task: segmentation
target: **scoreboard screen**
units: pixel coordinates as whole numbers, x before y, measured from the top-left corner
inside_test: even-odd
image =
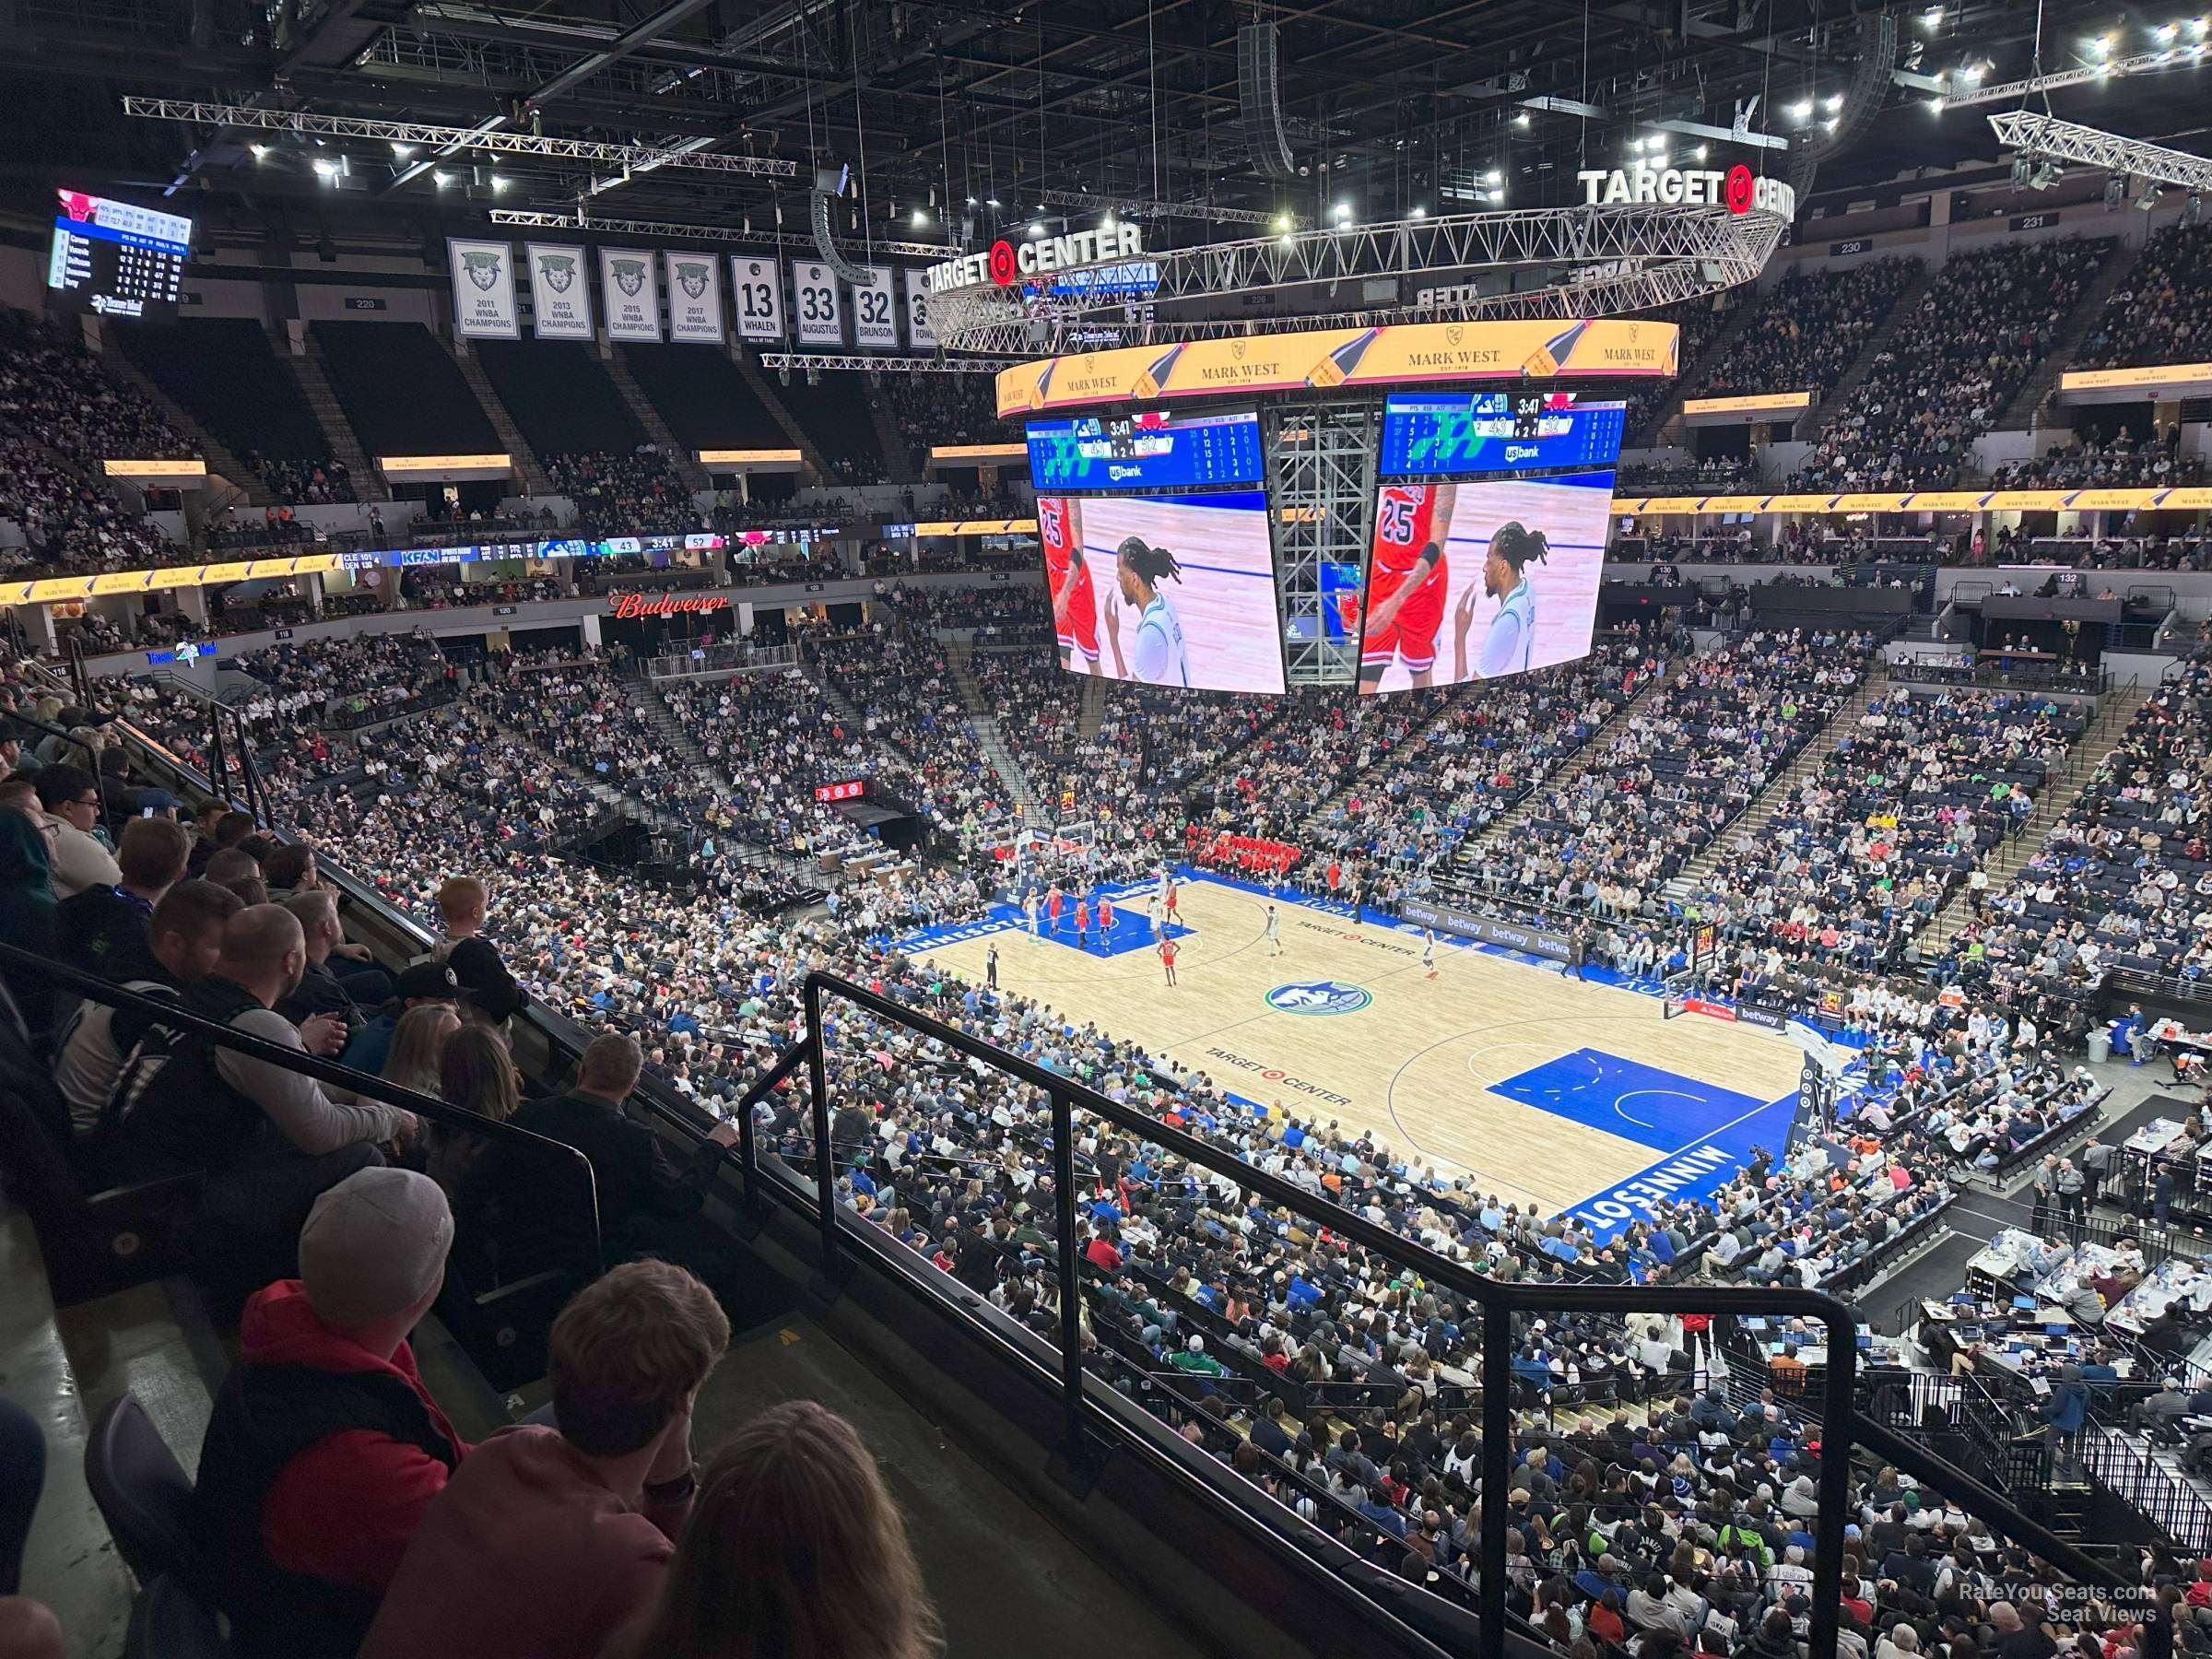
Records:
[[[1027,437],[1033,483],[1040,490],[1074,491],[1259,484],[1265,477],[1257,411],[1244,410],[1172,417],[1159,411],[1029,422]]]
[[[1612,465],[1618,460],[1625,431],[1625,404],[1579,402],[1573,393],[1517,391],[1510,392],[1394,395],[1385,399],[1379,471],[1382,477],[1422,477]]]
[[[110,316],[135,319],[174,317],[192,227],[191,220],[108,198],[60,189],[50,254],[48,286],[65,305]]]

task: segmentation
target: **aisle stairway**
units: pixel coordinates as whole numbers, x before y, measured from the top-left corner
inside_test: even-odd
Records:
[[[1687,430],[1679,428],[1670,434],[1666,429],[1678,418],[1684,401],[1734,347],[1761,307],[1763,296],[1753,295],[1738,305],[1708,346],[1691,363],[1683,367],[1666,398],[1654,414],[1645,433],[1630,434],[1631,441],[1680,443],[1688,438]]]
[[[811,480],[802,477],[802,481],[824,485],[834,484],[835,477],[810,437],[776,392],[770,377],[764,373],[750,350],[734,341],[728,347],[729,354],[763,407],[769,411],[792,444],[800,451],[806,467],[813,473]]]
[[[897,485],[913,486],[924,481],[925,455],[917,454],[909,445],[905,433],[891,412],[888,399],[880,394],[877,377],[871,375],[871,394],[868,404],[879,447],[883,453],[888,483]]]
[[[1817,772],[1837,747],[1858,729],[1858,723],[1873,700],[1889,688],[1888,681],[1871,671],[1853,696],[1832,714],[1814,740],[1806,745],[1757,794],[1728,829],[1715,838],[1662,888],[1666,897],[1679,903],[1693,895],[1721,862],[1726,850],[1747,835],[1753,842],[1762,839],[1776,817],[1788,807],[1803,780]]]
[[[525,492],[537,498],[557,493],[530,444],[493,386],[474,352],[462,350],[458,341],[441,335],[438,337],[453,359],[510,457]]]
[[[711,488],[711,480],[693,453],[676,439],[674,432],[635,379],[620,349],[611,349],[603,359],[604,368],[631,414],[688,488],[701,490]]]
[[[320,427],[330,453],[349,470],[358,498],[363,501],[390,501],[393,498],[387,482],[368,457],[329,381],[318,341],[312,327],[304,335],[305,353],[278,352],[279,360],[290,364],[303,395]]]
[[[1096,738],[1104,722],[1107,706],[1106,680],[1098,676],[1092,675],[1084,677],[1081,709],[1078,721],[1077,734],[1080,740],[1087,742]]]
[[[1405,750],[1422,745],[1453,711],[1470,699],[1470,688],[1464,688],[1439,700],[1437,708],[1397,744],[1378,752],[1368,765],[1359,769],[1299,824],[1300,834],[1310,834],[1347,800],[1362,790],[1371,780],[1381,775]]]
[[[725,797],[735,793],[730,778],[708,755],[667,702],[659,686],[640,673],[633,671],[623,676],[623,683],[629,688],[648,724],[694,770],[702,774]]]
[[[1983,862],[1989,893],[2000,893],[2040,850],[2048,832],[2071,807],[2157,685],[2137,682],[2107,693],[2100,700],[2096,718],[2069,750],[2061,771],[2048,780],[2020,833],[1995,849]],[[1972,888],[1963,886],[1915,937],[1924,956],[1938,956],[1972,918]]]
[[[1001,735],[997,719],[977,684],[972,672],[973,645],[951,642],[944,647],[947,665],[967,711],[969,723],[981,747],[1009,789],[1014,805],[1019,808],[1025,827],[1041,829],[1050,825],[1050,817],[1025,773]]]
[[[1903,323],[1914,313],[1938,276],[1940,267],[1924,263],[1923,268],[1902,291],[1884,323],[1873,332],[1858,357],[1814,410],[1797,423],[1793,435],[1800,441],[1817,441],[1824,429],[1839,415]]]
[[[2042,427],[2044,407],[2090,329],[2102,312],[2108,300],[2133,273],[2143,251],[2141,243],[2122,243],[2115,248],[2063,323],[2037,367],[1992,427],[1995,430],[2007,430]]]
[[[118,348],[102,352],[100,361],[133,392],[157,408],[168,422],[196,447],[211,472],[242,494],[244,500],[257,509],[273,505],[278,500],[263,479],[191,413],[132,362],[127,354]]]

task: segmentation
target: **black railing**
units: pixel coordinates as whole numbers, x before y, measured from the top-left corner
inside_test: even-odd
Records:
[[[587,1253],[595,1267],[599,1248],[599,1226],[594,1178],[588,1159],[575,1147],[329,1060],[204,1018],[180,1004],[150,998],[53,959],[0,941],[0,971],[50,985],[116,1009],[132,1011],[171,1030],[194,1033],[216,1047],[228,1049],[357,1095],[406,1111],[422,1120],[519,1148],[569,1171],[576,1190],[570,1195],[553,1194],[557,1203],[575,1202],[581,1220],[575,1238],[581,1257]]]
[[[2112,1430],[2092,1429],[2082,1436],[2082,1456],[2089,1471],[2121,1500],[2142,1514],[2181,1550],[2194,1558],[2212,1553],[2212,1503],[2205,1494],[2159,1464],[2149,1452]]]
[[[1051,1171],[1055,1196],[1056,1250],[1065,1290],[1059,1298],[1058,1385],[1066,1465],[1088,1465],[1093,1433],[1106,1425],[1084,1370],[1079,1230],[1074,1114],[1078,1111],[1135,1135],[1194,1168],[1222,1175],[1269,1204],[1295,1212],[1326,1211],[1328,1229],[1339,1239],[1413,1268],[1430,1288],[1457,1296],[1482,1314],[1483,1491],[1506,1492],[1516,1389],[1512,1368],[1514,1316],[1625,1313],[1795,1316],[1821,1326],[1830,1357],[1819,1471],[1810,1643],[1817,1655],[1835,1652],[1852,1453],[1862,1449],[1959,1501],[2085,1584],[2114,1585],[2116,1575],[2008,1504],[2000,1493],[1856,1409],[1856,1321],[1849,1307],[1830,1296],[1806,1290],[1516,1283],[1489,1278],[1215,1147],[1212,1144],[848,980],[815,972],[804,983],[808,1035],[786,1050],[739,1102],[739,1159],[750,1206],[765,1193],[807,1216],[818,1231],[821,1270],[834,1277],[861,1253],[847,1236],[867,1225],[837,1199],[824,1005],[832,999],[907,1030],[1035,1089],[1051,1102]],[[803,1065],[811,1083],[812,1192],[763,1159],[752,1111]],[[1489,1524],[1480,1531],[1477,1589],[1484,1652],[1503,1653],[1507,1629],[1506,1527]]]

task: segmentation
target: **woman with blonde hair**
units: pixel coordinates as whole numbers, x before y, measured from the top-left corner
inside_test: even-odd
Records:
[[[660,1598],[640,1626],[610,1645],[609,1659],[932,1659],[944,1648],[940,1627],[913,1557],[902,1521],[866,1448],[845,1419],[810,1401],[794,1401],[768,1409],[722,1448],[707,1465]]]
[[[446,1040],[439,1063],[435,1092],[446,1102],[505,1123],[519,1106],[519,1088],[514,1066],[506,1043],[493,1029],[471,1023],[463,1025]],[[463,1180],[487,1143],[482,1135],[441,1123],[430,1124],[426,1171],[454,1199]],[[401,1026],[419,1013],[445,1011],[428,1006],[403,1016]]]
[[[440,1064],[446,1045],[461,1025],[457,1015],[451,1004],[427,1003],[406,1010],[398,1019],[380,1077],[385,1081],[433,1096],[440,1094]]]

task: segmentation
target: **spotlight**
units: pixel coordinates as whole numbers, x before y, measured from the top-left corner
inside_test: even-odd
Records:
[[[1513,124],[1516,127],[1525,129],[1531,125],[1531,116],[1525,111],[1515,113]]]
[[[326,181],[336,177],[339,171],[338,164],[335,161],[325,159],[316,159],[312,164],[312,171]]]
[[[453,182],[453,175],[445,171],[440,171],[433,173],[434,185],[441,190],[449,186]]]
[[[409,159],[415,152],[415,147],[399,141],[394,141],[391,147],[395,157],[402,159]]]
[[[1988,65],[1977,63],[1961,66],[1959,76],[1970,84],[1978,84],[1983,79],[1988,68]]]
[[[1644,137],[1639,136],[1630,140],[1630,147],[1633,151],[1640,152],[1644,150],[1647,142]]]
[[[1410,209],[1409,217],[1414,219],[1424,219],[1427,216],[1426,206],[1417,206]]]
[[[2122,174],[2115,173],[2107,176],[2103,192],[2103,201],[2107,210],[2115,210],[2124,205],[2126,199],[2127,179]]]
[[[510,182],[506,177],[494,173],[490,179],[491,186],[495,194],[503,193],[508,187]]]
[[[1352,213],[1351,206],[1347,203],[1340,202],[1335,206],[1333,211],[1335,217],[1340,219],[1347,219],[1350,218]]]
[[[2092,54],[2101,58],[2110,55],[2112,41],[2110,35],[2100,35],[2088,41],[2087,48]]]
[[[2161,44],[2169,44],[2177,38],[2179,31],[2179,25],[2170,22],[2152,29],[2155,40]]]
[[[1041,237],[1046,233],[1044,225],[1041,222],[1032,222],[1029,229],[1029,234],[1032,237]]]
[[[1000,201],[996,198],[989,198],[984,205],[994,210],[1000,208],[1001,205]]]
[[[2182,217],[2183,226],[2194,227],[2202,222],[2203,211],[2201,193],[2192,191]]]
[[[919,229],[924,227],[927,223],[927,215],[924,209],[917,207],[912,212],[911,216],[911,223],[914,228]]]
[[[1930,6],[1921,17],[1920,21],[1923,28],[1929,30],[1933,30],[1941,25],[1945,11],[1941,6]]]
[[[1697,159],[1701,162],[1708,159],[1709,147],[1701,144],[1695,148],[1694,155]]]
[[[1487,171],[1484,177],[1484,182],[1488,185],[1496,186],[1502,182],[1502,173],[1499,171],[1494,169]]]
[[[250,151],[253,158],[257,160],[265,159],[270,152],[267,146],[256,143],[249,146]]]
[[[2029,188],[2033,167],[2032,159],[2023,154],[2015,156],[2009,166],[2009,182],[2014,189],[2020,190]]]
[[[1829,96],[1822,100],[1822,107],[1827,113],[1835,114],[1840,112],[1845,100],[1841,93]]]
[[[1932,100],[1927,107],[1934,115],[1940,116],[1946,109],[1946,100],[1940,97]]]
[[[2161,186],[2156,181],[2147,181],[2141,194],[2136,200],[2135,205],[2138,209],[2147,212],[2157,206],[2163,194]]]
[[[1806,120],[1811,116],[1813,109],[1812,101],[1808,99],[1799,100],[1788,106],[1786,112],[1792,119],[1799,121]]]
[[[1279,232],[1288,232],[1292,227],[1291,216],[1286,214],[1277,214],[1274,220],[1274,229]]]
[[[1492,189],[1488,194],[1488,200],[1493,205],[1502,205],[1505,200],[1505,192],[1501,189]]]

